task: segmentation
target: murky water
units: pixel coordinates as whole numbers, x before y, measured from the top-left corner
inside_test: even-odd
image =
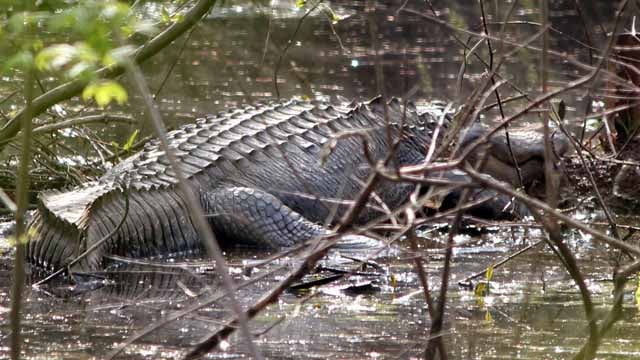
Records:
[[[372,5],[363,1],[330,3],[331,10],[344,19],[333,26],[322,10],[308,16],[283,59],[279,58],[303,13],[290,2],[275,1],[273,10],[233,4],[204,21],[187,41],[182,54],[183,39],[144,67],[154,92],[160,89],[160,106],[167,121],[175,125],[199,115],[277,96],[273,81],[277,64],[280,97],[301,96],[315,97],[336,95],[366,99],[383,91],[388,95],[452,101],[467,98],[484,69],[476,62],[469,64],[460,83],[456,82],[464,56],[457,41],[468,41],[465,35],[451,32],[414,14],[396,13],[403,1]],[[456,283],[541,237],[539,231],[517,228],[512,232],[503,229],[459,238],[465,244],[455,250],[445,330],[442,336],[451,359],[545,359],[570,358],[587,339],[587,324],[578,291],[558,260],[543,245],[495,270],[489,295],[482,298]],[[402,242],[373,259],[381,268],[369,267],[360,274],[304,291],[288,292],[251,323],[259,349],[270,359],[420,359],[427,343],[430,320],[406,243]],[[161,319],[217,295],[221,290],[214,268],[191,263],[174,262],[174,266],[130,265],[109,268],[105,287],[75,295],[69,288],[43,288],[27,290],[24,315],[25,356],[32,359],[77,359],[100,358],[131,335]],[[134,359],[176,359],[231,317],[223,298],[162,327],[126,348],[119,358]],[[577,233],[567,232],[567,239],[576,252],[599,315],[611,305],[611,275],[616,254]],[[632,286],[628,287],[621,319],[600,346],[599,359],[634,359],[640,357],[640,331]],[[245,305],[254,302],[285,275],[293,261],[286,258],[258,268],[246,277],[242,264],[268,256],[263,252],[234,252],[227,255],[235,277],[240,283],[264,274],[264,278],[242,289],[239,297]],[[588,63],[588,53],[571,38],[585,38],[572,2],[553,1],[552,24],[564,34],[552,37],[552,47],[572,54]],[[8,310],[12,254],[5,238],[0,241],[0,359],[8,356]],[[535,91],[538,86],[538,53],[524,50],[504,64],[512,82],[523,89]],[[455,25],[479,31],[479,13],[476,2],[456,2],[452,4],[434,3]],[[436,243],[423,243],[418,254],[427,259],[430,288],[439,290],[443,233],[428,233]],[[602,40],[601,24],[608,30],[614,6],[608,2],[598,2],[584,9],[595,41]],[[583,72],[553,57],[551,78],[557,85],[577,78]],[[241,337],[231,337],[229,347],[209,358],[249,358]],[[584,110],[583,90],[564,95],[572,118]],[[516,21],[537,21],[537,11],[526,1],[513,14]],[[357,264],[335,252],[326,263],[327,267],[351,269]],[[536,26],[519,24],[509,30],[520,40],[536,32]],[[382,88],[376,86],[374,45],[380,52]],[[132,128],[120,127],[104,139],[126,139]],[[142,107],[134,95],[126,111],[136,115]],[[161,87],[165,74],[177,58],[177,63],[166,84]],[[425,11],[423,3],[408,2],[411,9]],[[487,12],[495,14],[499,2],[489,2]],[[507,8],[500,8],[493,22],[503,17]],[[335,276],[335,272],[323,271],[320,277]],[[365,251],[349,255],[365,258]],[[515,94],[514,90],[505,90],[504,97]]]
[[[455,251],[444,338],[450,358],[497,359],[551,359],[571,357],[584,343],[587,333],[584,311],[578,292],[571,279],[551,252],[543,247],[536,248],[495,270],[488,295],[482,298],[456,283],[540,237],[538,230],[530,230],[526,236],[519,229],[513,232],[490,232],[478,237],[462,237],[460,241],[471,242]],[[285,293],[277,304],[271,306],[251,323],[253,331],[261,334],[255,342],[267,357],[277,359],[341,359],[420,358],[428,338],[429,318],[406,243],[398,243],[391,253],[384,253],[373,260],[381,267],[361,270],[361,274],[306,290]],[[30,289],[27,293],[24,322],[26,349],[29,358],[59,358],[72,359],[99,358],[136,332],[171,314],[218,296],[221,288],[215,272],[208,266],[181,262],[156,266],[129,265],[111,268],[105,275],[110,278],[105,287],[74,296],[65,288]],[[168,324],[128,346],[120,357],[128,359],[170,359],[180,355],[217,328],[230,316],[223,299]],[[602,247],[590,244],[568,234],[577,254],[598,312],[604,314],[612,302],[610,275],[612,259]],[[603,342],[600,353],[602,359],[633,359],[640,355],[639,334],[633,289],[628,289],[621,321]],[[251,277],[266,276],[238,293],[244,305],[252,303],[284,276],[292,259],[286,258],[253,270]],[[439,289],[442,254],[439,249],[428,249],[425,245],[420,252],[427,261],[431,289]],[[235,277],[239,284],[249,279],[243,272],[241,263],[264,257],[265,253],[235,253],[228,256]],[[210,358],[249,358],[241,337],[235,335],[226,351],[215,354]],[[2,306],[0,316],[6,316],[10,257],[4,254],[0,273]],[[329,268],[354,269],[357,265],[335,251],[324,263]],[[335,274],[326,270],[316,276],[327,277]],[[7,326],[4,322],[0,333],[6,338]],[[365,259],[368,253],[358,252],[357,256]],[[436,233],[435,238],[443,238],[444,233]]]

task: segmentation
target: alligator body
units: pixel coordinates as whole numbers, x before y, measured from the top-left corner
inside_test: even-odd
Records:
[[[251,106],[204,118],[169,133],[168,139],[187,178],[188,184],[196,193],[217,237],[226,241],[273,247],[285,247],[326,233],[318,224],[339,216],[347,207],[337,206],[337,215],[333,212],[336,199],[352,201],[359,193],[370,171],[363,149],[362,136],[349,136],[337,141],[332,153],[320,164],[323,148],[339,133],[361,131],[367,134],[367,153],[376,162],[388,155],[388,139],[400,139],[394,160],[398,166],[423,162],[437,119],[432,113],[419,114],[413,105],[404,106],[396,99],[386,105],[378,98],[366,103],[343,103],[337,104],[291,100],[283,102]],[[43,269],[59,269],[104,238],[109,238],[75,266],[81,270],[100,269],[105,255],[143,257],[181,253],[202,248],[200,240],[188,212],[184,197],[177,189],[177,179],[157,141],[152,141],[140,152],[114,167],[99,180],[70,191],[41,193],[38,209],[31,224],[36,234],[28,245],[27,255],[30,262]],[[399,207],[413,188],[410,184],[383,182],[375,189],[378,199],[389,208]],[[366,209],[357,221],[362,222],[380,213],[373,209]],[[391,126],[386,126],[385,118],[390,119]],[[122,221],[126,209],[129,213]]]

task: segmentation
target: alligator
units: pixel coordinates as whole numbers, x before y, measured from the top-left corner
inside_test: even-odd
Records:
[[[390,160],[399,166],[423,163],[435,127],[447,126],[450,118],[432,111],[420,112],[413,104],[394,99],[386,103],[379,97],[364,103],[291,100],[259,104],[204,117],[168,133],[168,141],[179,162],[188,184],[197,196],[217,237],[226,243],[245,244],[276,248],[287,247],[325,234],[328,230],[320,224],[331,218],[337,219],[348,207],[343,203],[356,197],[370,173],[369,161],[386,160],[392,140],[396,150]],[[98,180],[67,191],[48,191],[40,194],[36,212],[30,224],[32,237],[27,246],[27,260],[37,268],[48,270],[67,266],[72,260],[104,238],[108,238],[72,267],[81,271],[101,269],[107,256],[148,257],[197,251],[203,247],[187,210],[185,198],[177,188],[178,180],[157,140],[151,140],[141,151],[116,165]],[[516,158],[524,172],[524,182],[529,184],[540,179],[543,154],[540,136],[512,136],[513,156],[506,156],[504,139],[498,137],[491,141],[498,153],[489,152],[494,163],[507,168],[514,168],[512,159]],[[391,210],[400,206],[414,189],[413,184],[383,181],[375,189],[377,206],[367,206],[355,221],[361,223],[380,214],[381,203]],[[554,139],[557,154],[565,153],[567,144],[561,139]],[[474,126],[466,139],[475,139],[485,130]],[[324,152],[330,142],[333,150],[328,157]],[[335,141],[337,134],[352,134]]]
[[[619,155],[619,157],[627,161],[619,170],[614,178],[613,185],[613,192],[615,196],[632,202],[639,203],[640,201],[640,187],[638,184],[640,177],[640,136],[636,136],[636,137],[629,139],[627,145]]]

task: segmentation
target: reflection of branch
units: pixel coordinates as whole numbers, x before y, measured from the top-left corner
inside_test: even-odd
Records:
[[[278,299],[281,294],[291,285],[315,267],[316,263],[325,256],[328,251],[335,245],[337,239],[333,239],[327,242],[318,243],[316,247],[282,280],[273,288],[255,303],[242,315],[250,319],[257,315],[259,312]],[[194,359],[199,358],[216,348],[220,343],[233,333],[241,322],[237,318],[232,320],[221,329],[198,345],[185,356],[185,359]]]
[[[137,64],[141,63],[152,57],[163,49],[185,32],[196,24],[215,4],[217,0],[199,0],[190,10],[186,12],[183,20],[179,22],[174,23],[162,32],[137,49],[133,57],[133,61]],[[34,117],[40,114],[53,105],[77,95],[82,91],[89,81],[83,77],[63,84],[35,98],[32,103],[32,114]],[[20,121],[26,114],[25,109],[23,109],[0,129],[0,140],[8,139],[14,137],[21,129]],[[98,70],[93,74],[97,77],[104,78],[113,78],[123,74],[125,70],[122,64],[110,67],[105,67]],[[4,149],[4,145],[0,144],[0,150]]]
[[[437,353],[442,360],[447,358],[446,352],[441,336],[444,321],[447,298],[447,294],[449,286],[451,267],[451,263],[453,256],[453,249],[455,245],[454,238],[459,234],[464,213],[464,208],[456,207],[453,221],[450,224],[450,228],[448,232],[445,253],[443,269],[441,272],[441,277],[440,292],[438,298],[438,305],[432,317],[432,321],[429,331],[430,337],[425,350],[425,358],[434,358]],[[486,152],[479,156],[474,166],[478,169],[482,169],[486,163],[489,154]],[[471,193],[469,187],[462,190],[458,205],[463,205],[469,200]],[[487,91],[485,95],[489,95],[492,91]]]
[[[181,47],[174,61],[170,66],[158,88],[154,94],[153,99],[157,99],[164,86],[169,78],[175,67],[179,61],[183,53],[186,48],[191,37],[195,31],[196,27],[193,27],[188,33],[185,38]]]
[[[222,291],[218,291],[204,299],[186,307],[183,309],[176,311],[149,325],[130,336],[106,355],[105,360],[111,360],[119,354],[128,346],[132,344],[136,341],[144,337],[168,324],[205,307],[210,305],[223,298],[226,294]],[[274,274],[283,269],[286,265],[282,265],[271,270],[259,274],[245,281],[237,286],[238,289],[245,287]],[[178,265],[181,267],[186,266],[183,264]],[[152,265],[156,266],[159,264],[154,264]],[[167,266],[167,264],[163,264],[163,266]]]
[[[324,1],[320,0],[303,15],[298,22],[296,28],[287,43],[284,49],[280,55],[276,64],[274,71],[273,78],[274,86],[276,93],[276,98],[280,99],[280,94],[278,84],[277,82],[278,72],[281,65],[282,61],[288,50],[291,46],[304,21],[311,13],[317,9],[319,5]]]
[[[599,343],[599,337],[597,324],[594,317],[594,308],[590,293],[583,276],[577,264],[576,258],[562,238],[560,227],[558,225],[558,220],[552,216],[542,216],[541,212],[532,209],[531,212],[536,220],[544,225],[544,226],[550,246],[554,252],[559,257],[565,268],[576,284],[580,292],[589,329],[589,337],[584,348],[586,353],[583,356],[575,358],[586,359],[593,359]]]

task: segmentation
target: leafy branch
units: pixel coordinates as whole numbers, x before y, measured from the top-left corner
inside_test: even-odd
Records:
[[[192,8],[185,12],[182,21],[176,22],[135,50],[133,61],[137,64],[141,64],[158,53],[192,27],[215,5],[216,0],[197,0]],[[125,68],[120,64],[113,64],[94,71],[91,77],[82,76],[58,86],[33,99],[31,106],[31,114],[34,118],[55,104],[81,94],[92,78],[114,78],[125,73]],[[22,128],[21,120],[26,114],[26,108],[23,108],[0,129],[0,152],[6,145],[5,140],[15,137]]]

